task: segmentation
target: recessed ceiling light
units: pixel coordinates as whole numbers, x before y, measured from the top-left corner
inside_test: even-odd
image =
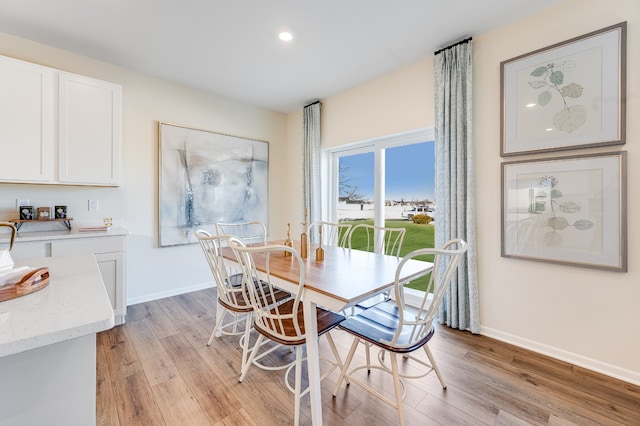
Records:
[[[278,36],[280,40],[285,41],[290,41],[293,39],[293,35],[289,32],[285,31],[281,32],[280,32]]]
[[[532,108],[536,106],[538,104],[534,103],[528,103],[530,104],[526,104],[527,109],[528,108]]]

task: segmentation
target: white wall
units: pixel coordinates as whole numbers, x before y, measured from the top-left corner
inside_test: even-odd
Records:
[[[476,146],[479,274],[481,325],[484,334],[563,359],[640,385],[640,271],[635,269],[640,237],[640,229],[632,214],[640,208],[640,184],[637,163],[640,151],[635,142],[640,132],[639,114],[640,68],[637,52],[640,47],[640,3],[636,0],[567,0],[559,6],[535,16],[485,34],[474,34],[474,137]],[[500,253],[500,163],[500,62],[530,51],[627,20],[628,21],[627,108],[627,144],[621,147],[585,150],[579,152],[593,152],[623,149],[628,151],[628,207],[629,273],[619,273],[501,258]],[[433,62],[431,57],[323,101],[322,116],[322,141],[325,148],[426,127],[433,126]],[[301,115],[295,113],[288,117],[288,140],[292,150],[291,157],[300,158],[298,142]],[[292,185],[291,192],[300,199],[299,189]]]
[[[0,33],[0,54],[116,83],[123,85],[123,113],[121,186],[117,188],[95,188],[10,184],[0,184],[0,220],[16,218],[15,198],[29,198],[33,205],[66,204],[75,223],[110,217],[130,230],[127,243],[126,264],[127,298],[129,304],[183,292],[212,284],[212,277],[203,260],[198,244],[157,249],[158,151],[158,120],[239,136],[269,141],[270,159],[269,187],[270,207],[270,230],[278,230],[273,235],[284,236],[287,221],[280,208],[286,203],[286,192],[277,190],[286,182],[286,115],[270,111],[220,97],[207,95],[189,88],[137,73],[109,64]],[[90,198],[99,200],[99,212],[87,212],[87,202]],[[6,148],[3,140],[1,155],[10,155],[10,145]]]

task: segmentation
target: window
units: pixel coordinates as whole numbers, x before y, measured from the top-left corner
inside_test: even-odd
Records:
[[[376,226],[385,226],[385,221],[407,219],[402,214],[406,210],[416,207],[433,209],[434,205],[426,205],[433,201],[434,175],[434,165],[433,128],[406,133],[348,145],[327,150],[324,154],[327,179],[323,184],[323,218],[333,221],[349,219],[371,219]]]
[[[422,130],[334,148],[323,153],[323,159],[327,173],[322,175],[330,177],[323,182],[323,216],[332,221],[348,220],[352,222],[365,221],[373,222],[377,226],[392,226],[405,227],[407,231],[401,255],[422,247],[433,247],[434,225],[424,226],[415,225],[408,217],[422,212],[433,218],[434,210],[435,150],[433,129]],[[412,293],[427,286],[425,277],[411,282],[405,290],[405,296],[408,303],[422,299],[419,295],[412,297]]]

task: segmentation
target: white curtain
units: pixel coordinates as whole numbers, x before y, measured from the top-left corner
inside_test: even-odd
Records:
[[[461,263],[455,277],[440,309],[439,320],[451,327],[470,331],[476,333],[480,333],[478,297],[476,236],[476,211],[473,133],[472,60],[472,39],[468,39],[435,53],[434,63],[435,73],[435,108],[436,170],[436,217],[435,244],[438,248],[451,238],[462,238],[469,243],[467,254]]]
[[[311,223],[321,220],[320,189],[320,116],[321,103],[319,101],[304,107],[303,114],[303,215],[305,210],[309,213],[308,221]],[[310,240],[315,241],[316,237],[312,235]]]

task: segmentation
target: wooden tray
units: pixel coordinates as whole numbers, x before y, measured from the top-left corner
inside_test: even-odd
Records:
[[[49,272],[47,267],[41,267],[43,268],[38,268],[26,274],[19,282],[12,286],[0,288],[0,302],[13,299],[22,296],[26,295],[39,290],[45,287],[49,284]]]

